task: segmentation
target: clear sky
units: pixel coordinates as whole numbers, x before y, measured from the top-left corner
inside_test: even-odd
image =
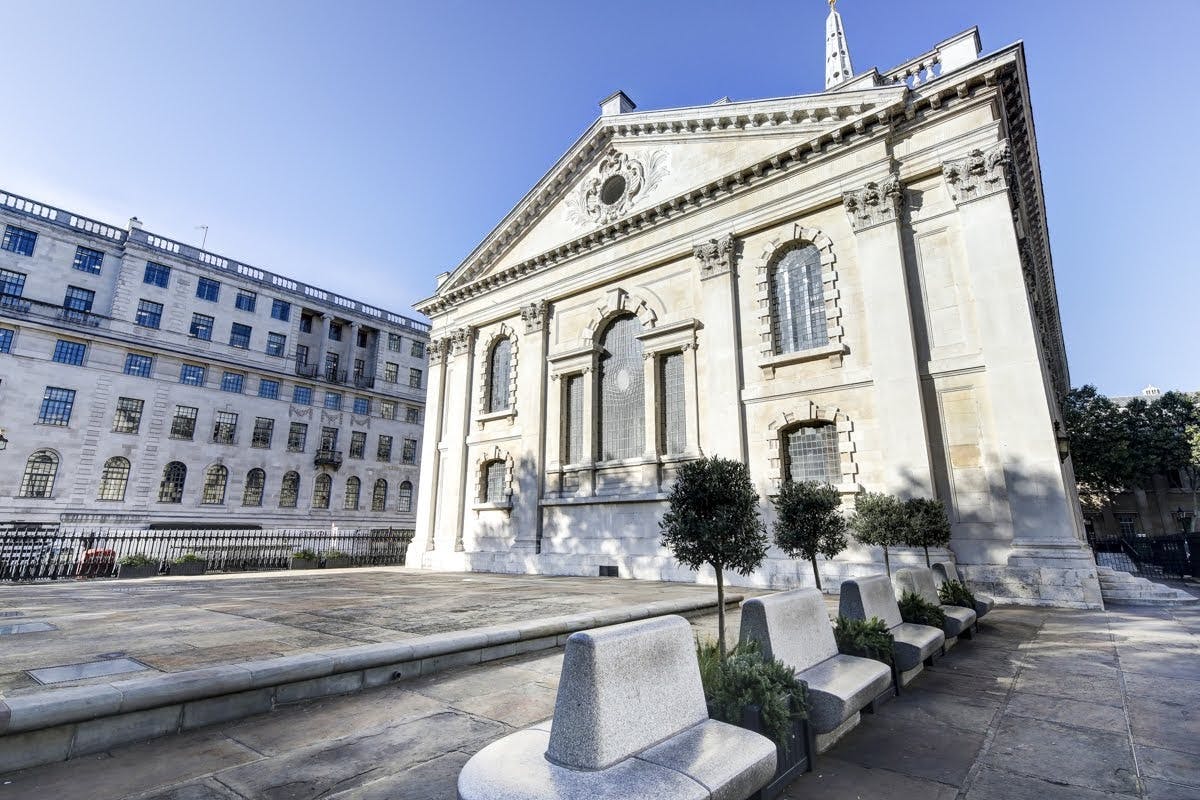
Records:
[[[1,0],[4,112],[0,117],[0,188],[118,224],[135,214],[154,232],[198,245],[206,224],[209,250],[402,312],[433,291],[436,274],[454,268],[598,115],[597,101],[621,87],[644,109],[815,92],[823,87],[825,3],[820,0],[655,0],[476,2],[227,2],[223,0],[89,3]],[[855,70],[897,65],[971,25],[979,25],[986,53],[1022,38],[1026,42],[1060,302],[1074,385],[1091,382],[1110,394],[1134,393],[1150,382],[1164,388],[1200,389],[1196,310],[1200,291],[1198,221],[1196,140],[1200,113],[1194,94],[1200,1],[1008,0],[1004,2],[841,0]]]

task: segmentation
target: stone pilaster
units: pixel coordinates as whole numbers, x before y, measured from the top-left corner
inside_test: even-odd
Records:
[[[450,329],[447,336],[448,347],[441,361],[443,418],[440,422],[441,434],[437,444],[439,462],[436,518],[433,525],[435,547],[425,556],[424,565],[437,569],[463,569],[467,564],[460,554],[464,548],[463,536],[466,510],[473,496],[471,471],[466,444],[474,387],[472,382],[474,329],[467,327]]]
[[[442,456],[440,445],[443,435],[445,384],[444,361],[449,348],[448,339],[439,336],[430,339],[428,346],[428,357],[426,415],[423,430],[422,459],[416,509],[416,532],[412,543],[409,548],[407,563],[414,566],[423,565],[425,553],[433,551],[435,546],[435,529],[438,521]]]
[[[513,550],[522,556],[540,552],[542,521],[540,502],[545,493],[547,426],[559,424],[559,416],[550,417],[547,412],[548,378],[547,357],[549,326],[545,324],[548,314],[548,301],[540,300],[522,307],[521,314],[525,329],[518,369],[516,393],[517,418],[523,432],[523,451],[517,466],[517,482],[513,499],[514,541]]]
[[[689,438],[689,447],[706,453],[744,461],[748,458],[744,416],[740,395],[744,383],[737,290],[737,259],[739,243],[731,233],[693,246],[693,255],[699,265],[702,287],[705,357],[703,363],[703,402],[699,393],[688,395],[689,416],[693,413],[692,406],[698,405],[706,409],[701,418],[716,423],[696,433],[703,438],[703,449],[699,440]],[[689,437],[694,433],[689,425]]]

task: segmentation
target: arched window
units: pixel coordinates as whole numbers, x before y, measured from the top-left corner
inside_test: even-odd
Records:
[[[609,460],[631,458],[644,455],[645,445],[643,346],[637,336],[641,331],[641,325],[637,317],[629,315],[620,317],[610,323],[602,338],[600,422],[601,460]]]
[[[172,461],[165,466],[160,486],[159,503],[181,503],[183,495],[187,472],[187,468],[182,462]]]
[[[507,502],[506,463],[502,460],[497,459],[486,462],[483,466],[483,501],[488,503],[501,504]]]
[[[818,249],[812,244],[787,250],[770,271],[770,298],[774,352],[778,354],[797,352],[828,344],[827,321],[821,272],[821,259]]]
[[[491,351],[488,364],[489,373],[487,411],[492,412],[507,411],[510,407],[510,393],[512,342],[509,338],[505,337],[495,343]]]
[[[27,461],[20,488],[20,496],[24,498],[51,498],[59,461],[58,456],[50,450],[38,450],[33,453]]]
[[[279,504],[280,508],[297,508],[300,481],[300,477],[298,473],[294,471],[289,471],[284,474],[281,485]]]
[[[201,504],[224,504],[228,472],[227,468],[219,464],[215,464],[206,469]]]
[[[332,479],[330,475],[326,474],[320,474],[315,477],[312,504],[313,508],[325,509],[329,508],[332,485]]]
[[[265,486],[265,471],[259,468],[252,468],[247,474],[244,488],[242,506],[262,506]]]
[[[116,501],[123,501],[126,492],[130,471],[130,461],[122,457],[112,457],[104,463],[98,496],[97,500]]]
[[[412,511],[412,495],[413,487],[411,482],[406,480],[402,482],[399,488],[398,511],[404,513]]]
[[[821,423],[797,426],[784,431],[781,436],[781,444],[783,448],[784,479],[796,482],[815,482],[823,484],[836,484],[841,482],[841,467],[835,423]]]
[[[352,476],[346,479],[344,502],[344,510],[358,510],[360,497],[361,483],[360,479]]]
[[[386,506],[388,491],[388,485],[386,480],[382,479],[377,479],[374,485],[372,497],[372,512],[382,512],[386,510]]]

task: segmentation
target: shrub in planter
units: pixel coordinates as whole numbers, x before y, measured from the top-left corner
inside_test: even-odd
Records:
[[[776,544],[792,558],[803,558],[811,564],[817,589],[822,589],[817,561],[818,554],[830,560],[847,547],[846,531],[847,523],[841,512],[841,494],[834,487],[813,482],[788,482],[783,483],[777,496],[771,499],[778,515],[773,529]]]
[[[325,550],[323,554],[325,568],[343,568],[351,566],[350,556],[346,553],[335,549]]]
[[[852,619],[839,616],[834,631],[839,653],[877,660],[889,665],[893,665],[893,637],[886,625],[881,619],[874,617],[867,620]]]
[[[316,569],[319,565],[319,558],[316,552],[306,548],[293,552],[290,563],[289,568],[293,570],[304,569]]]
[[[913,547],[920,547],[924,549],[927,567],[931,567],[929,547],[947,548],[951,539],[951,527],[945,506],[940,500],[925,498],[910,498],[903,503],[906,516],[907,530],[903,538],[903,544]]]
[[[945,622],[945,612],[938,606],[934,605],[913,592],[905,591],[902,595],[898,603],[901,615],[904,622],[930,626],[941,630]]]
[[[976,601],[974,596],[964,584],[959,581],[950,580],[943,583],[939,589],[939,597],[943,604],[976,609]]]
[[[157,561],[142,553],[138,553],[120,558],[119,565],[118,578],[130,579],[151,577],[157,574],[159,570],[159,565]]]
[[[888,494],[866,492],[858,497],[855,504],[855,512],[849,521],[849,525],[856,539],[865,544],[882,547],[887,574],[890,578],[890,565],[889,548],[903,543],[909,531],[904,504],[897,498]]]
[[[194,553],[187,553],[174,560],[169,568],[172,575],[191,576],[204,574],[207,568],[207,561]]]

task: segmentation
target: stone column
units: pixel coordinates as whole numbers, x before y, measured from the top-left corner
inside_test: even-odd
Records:
[[[520,310],[525,332],[519,349],[516,408],[518,425],[524,434],[525,451],[516,455],[516,475],[518,482],[513,498],[514,541],[513,550],[522,555],[531,555],[540,551],[542,520],[540,502],[545,493],[545,471],[547,459],[547,425],[558,424],[558,416],[549,417],[547,405],[548,302],[542,300],[527,304]]]
[[[900,209],[903,193],[898,176],[892,173],[879,182],[868,182],[863,188],[845,193],[843,200],[854,234],[866,312],[864,322],[870,347],[870,366],[875,390],[880,449],[885,457],[886,490],[904,497],[934,495],[928,432],[922,397],[917,353],[900,228]]]
[[[430,338],[425,421],[423,428],[422,460],[417,492],[416,519],[416,531],[406,564],[414,566],[428,566],[424,561],[424,554],[433,551],[435,546],[435,533],[440,505],[440,484],[442,455],[440,447],[445,416],[443,405],[445,396],[445,377],[444,362],[449,343],[445,337]]]
[[[704,434],[704,452],[746,462],[748,457],[745,415],[740,396],[744,381],[737,293],[736,254],[738,244],[731,233],[694,246],[693,255],[699,263],[701,274],[705,353],[703,382],[704,400],[707,410],[704,419],[715,421],[706,430],[694,432],[688,424],[689,448],[700,452],[699,435]],[[688,405],[701,405],[700,394],[688,391]]]

